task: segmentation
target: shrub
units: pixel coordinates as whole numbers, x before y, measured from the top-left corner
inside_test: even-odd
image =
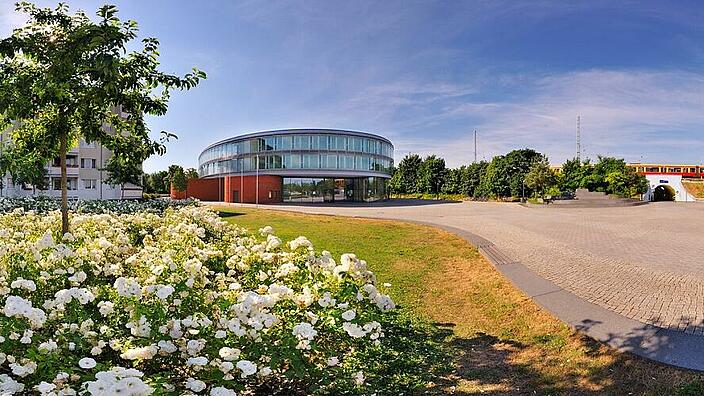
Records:
[[[135,213],[140,212],[163,213],[166,208],[196,205],[197,201],[192,199],[176,200],[166,198],[140,201],[136,200],[89,200],[69,201],[69,208],[75,212],[100,214],[103,213]],[[0,213],[8,213],[20,208],[26,211],[31,211],[42,214],[56,210],[60,210],[60,200],[56,198],[43,196],[31,197],[20,197],[16,198],[0,197]]]
[[[71,234],[60,235],[61,218],[58,212],[41,215],[19,209],[0,216],[0,363],[5,374],[0,375],[0,392],[4,395],[34,393],[45,395],[110,395],[119,393],[126,395],[343,394],[408,394],[425,387],[444,357],[434,330],[395,308],[393,300],[376,286],[374,276],[354,254],[345,254],[337,261],[327,252],[316,254],[310,241],[302,236],[285,244],[267,227],[260,230],[262,239],[249,234],[243,229],[220,220],[215,213],[198,205],[166,209],[162,216],[153,213],[121,214],[72,214]]]

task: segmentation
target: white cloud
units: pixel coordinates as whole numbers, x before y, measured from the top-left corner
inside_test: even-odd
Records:
[[[575,155],[575,116],[581,114],[583,145],[587,155],[593,158],[598,154],[615,155],[633,161],[642,160],[661,161],[700,161],[697,157],[704,146],[702,140],[704,121],[704,75],[677,71],[664,72],[592,70],[547,77],[537,81],[532,93],[523,100],[503,103],[479,114],[472,108],[453,109],[466,116],[471,114],[483,119],[478,128],[484,131],[488,142],[505,150],[519,146],[530,146],[546,153],[557,163]]]
[[[704,75],[680,71],[589,70],[538,77],[506,79],[510,82],[498,100],[482,101],[493,93],[467,85],[429,84],[408,81],[371,86],[361,90],[347,100],[334,104],[327,112],[329,118],[353,124],[355,119],[372,131],[387,132],[397,146],[397,160],[409,152],[442,155],[452,167],[472,161],[474,153],[473,130],[479,130],[478,157],[487,159],[515,148],[531,147],[548,155],[555,164],[575,156],[575,130],[576,116],[581,114],[583,152],[593,159],[599,154],[623,157],[627,160],[694,162],[700,161],[704,147]]]

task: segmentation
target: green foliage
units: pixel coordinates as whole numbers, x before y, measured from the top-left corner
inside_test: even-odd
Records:
[[[186,177],[185,173],[182,167],[177,166],[173,168],[173,172],[171,175],[171,184],[175,190],[181,192],[186,190],[188,181]],[[168,171],[171,171],[172,166]]]
[[[144,193],[149,194],[169,194],[168,171],[158,171],[150,174],[145,173],[143,176],[143,183]]]
[[[389,184],[390,188],[393,193],[413,193],[417,192],[418,180],[418,175],[422,162],[423,162],[420,156],[416,154],[409,154],[402,159],[395,170]]]
[[[597,162],[593,165],[587,160],[580,164],[576,159],[568,161],[564,164],[562,174],[562,191],[573,191],[577,188],[586,188],[592,191],[598,191],[625,197],[633,197],[646,192],[648,187],[648,183],[646,178],[638,173],[632,168],[628,167],[623,159],[599,156]]]
[[[191,180],[198,179],[199,177],[197,170],[193,168],[189,168],[185,170],[185,176],[187,180]]]
[[[676,392],[674,396],[699,396],[704,394],[704,382],[698,380],[686,384],[679,387]]]
[[[465,197],[475,197],[475,192],[477,192],[482,178],[485,173],[489,162],[483,161],[466,166],[466,165],[453,169],[448,169],[446,174],[445,181],[442,188],[442,192],[451,195],[455,194],[464,196]]]
[[[445,160],[434,155],[430,155],[424,159],[418,171],[417,187],[415,191],[423,193],[435,194],[439,193],[444,182],[446,171]]]
[[[531,149],[512,150],[507,155],[494,157],[487,168],[485,176],[481,182],[479,190],[479,195],[489,197],[503,198],[521,196],[523,189],[523,182],[532,165],[537,161],[541,161],[546,158],[541,154]],[[526,187],[526,196],[531,193],[530,189]]]
[[[30,185],[44,191],[47,187],[47,176],[46,163],[45,159],[30,151],[24,151],[18,150],[13,144],[8,144],[2,150],[2,155],[0,155],[0,174],[9,173],[15,184]]]
[[[561,182],[562,190],[566,192],[573,192],[577,189],[582,187],[582,182],[589,174],[591,170],[590,159],[581,162],[576,158],[572,159],[568,160],[563,164],[561,174]]]
[[[557,179],[554,172],[550,167],[547,158],[543,157],[543,158],[533,163],[529,171],[525,177],[525,185],[536,194],[542,197],[545,197],[546,191],[556,185]]]

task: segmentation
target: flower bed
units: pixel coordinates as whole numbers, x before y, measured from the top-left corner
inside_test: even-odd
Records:
[[[0,374],[0,394],[91,395],[379,394],[408,394],[426,386],[443,357],[432,329],[398,311],[390,297],[379,290],[364,261],[349,253],[337,261],[327,252],[316,254],[310,241],[302,236],[285,244],[267,228],[260,230],[261,238],[220,220],[214,212],[200,206],[166,209],[161,217],[155,213],[71,215],[71,234],[60,235],[60,217],[57,212],[41,215],[19,209],[0,217]]]
[[[154,199],[141,201],[135,200],[77,200],[69,201],[69,209],[74,212],[99,214],[104,213],[135,213],[140,212],[163,213],[166,208],[188,206],[197,204],[198,201],[192,199],[176,200],[166,198],[164,199]],[[0,213],[6,213],[11,212],[16,209],[21,208],[25,211],[32,211],[43,214],[51,211],[60,210],[60,200],[56,198],[43,196],[31,196],[14,198],[8,197],[0,197]]]

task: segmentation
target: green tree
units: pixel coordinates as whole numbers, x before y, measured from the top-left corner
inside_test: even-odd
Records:
[[[441,158],[434,155],[430,155],[424,159],[419,169],[417,177],[417,191],[423,193],[435,194],[436,195],[440,192],[446,176],[446,167],[444,159]]]
[[[19,2],[16,10],[28,14],[28,21],[25,26],[15,30],[11,36],[0,41],[0,113],[6,124],[10,119],[16,123],[10,136],[19,149],[26,148],[46,160],[59,156],[61,169],[61,186],[62,232],[68,232],[66,152],[82,137],[88,142],[97,141],[115,154],[108,163],[111,183],[133,182],[142,173],[140,164],[151,155],[165,153],[164,143],[171,134],[165,134],[160,140],[151,140],[144,115],[162,115],[166,113],[172,89],[189,89],[196,86],[206,75],[197,69],[183,77],[163,73],[158,70],[159,42],[154,38],[144,38],[142,50],[130,52],[131,43],[137,36],[137,23],[133,21],[121,21],[117,16],[117,7],[110,5],[101,6],[97,12],[98,22],[94,22],[82,11],[70,15],[68,5],[60,4],[55,8],[40,8],[28,2]]]
[[[47,178],[48,172],[46,168],[47,161],[43,158],[36,155],[35,153],[18,150],[10,143],[4,147],[0,156],[0,174],[3,175],[9,173],[15,184],[26,185],[31,185],[35,191],[37,189],[43,190],[47,189]]]
[[[461,193],[469,197],[480,197],[479,190],[482,180],[485,176],[489,163],[485,161],[482,161],[473,163],[466,167],[462,175],[461,184]]]
[[[565,192],[573,192],[577,189],[583,187],[585,179],[591,175],[592,167],[588,158],[582,162],[576,158],[568,160],[563,164],[561,173],[562,175],[561,186],[561,190]]]
[[[394,193],[398,194],[417,193],[417,183],[418,175],[422,162],[423,162],[420,156],[416,154],[408,154],[399,163],[391,179],[390,185]]]
[[[462,194],[462,178],[467,169],[464,165],[459,168],[451,169],[447,169],[445,176],[444,182],[442,186],[442,192],[448,194]]]
[[[177,192],[182,192],[186,191],[188,179],[187,180],[186,174],[182,167],[178,165],[171,165],[168,171],[170,183],[174,190],[179,191]]]
[[[185,176],[187,180],[191,180],[198,179],[199,177],[199,175],[196,169],[192,168],[188,168],[185,172]]]
[[[554,171],[550,167],[547,159],[544,157],[539,160],[535,161],[528,172],[525,177],[525,185],[536,194],[542,197],[544,197],[546,190],[556,185],[556,177]]]
[[[143,177],[144,183],[143,185],[145,193],[160,194],[168,194],[168,185],[164,183],[168,176],[168,171],[159,171],[149,174],[145,173]]]
[[[544,159],[543,155],[531,149],[522,149],[520,150],[514,150],[503,156],[498,156],[494,157],[488,166],[484,177],[480,185],[479,192],[479,196],[496,197],[500,198],[509,197],[516,197],[521,196],[525,177],[529,171],[534,162]],[[526,191],[527,195],[531,191]]]

